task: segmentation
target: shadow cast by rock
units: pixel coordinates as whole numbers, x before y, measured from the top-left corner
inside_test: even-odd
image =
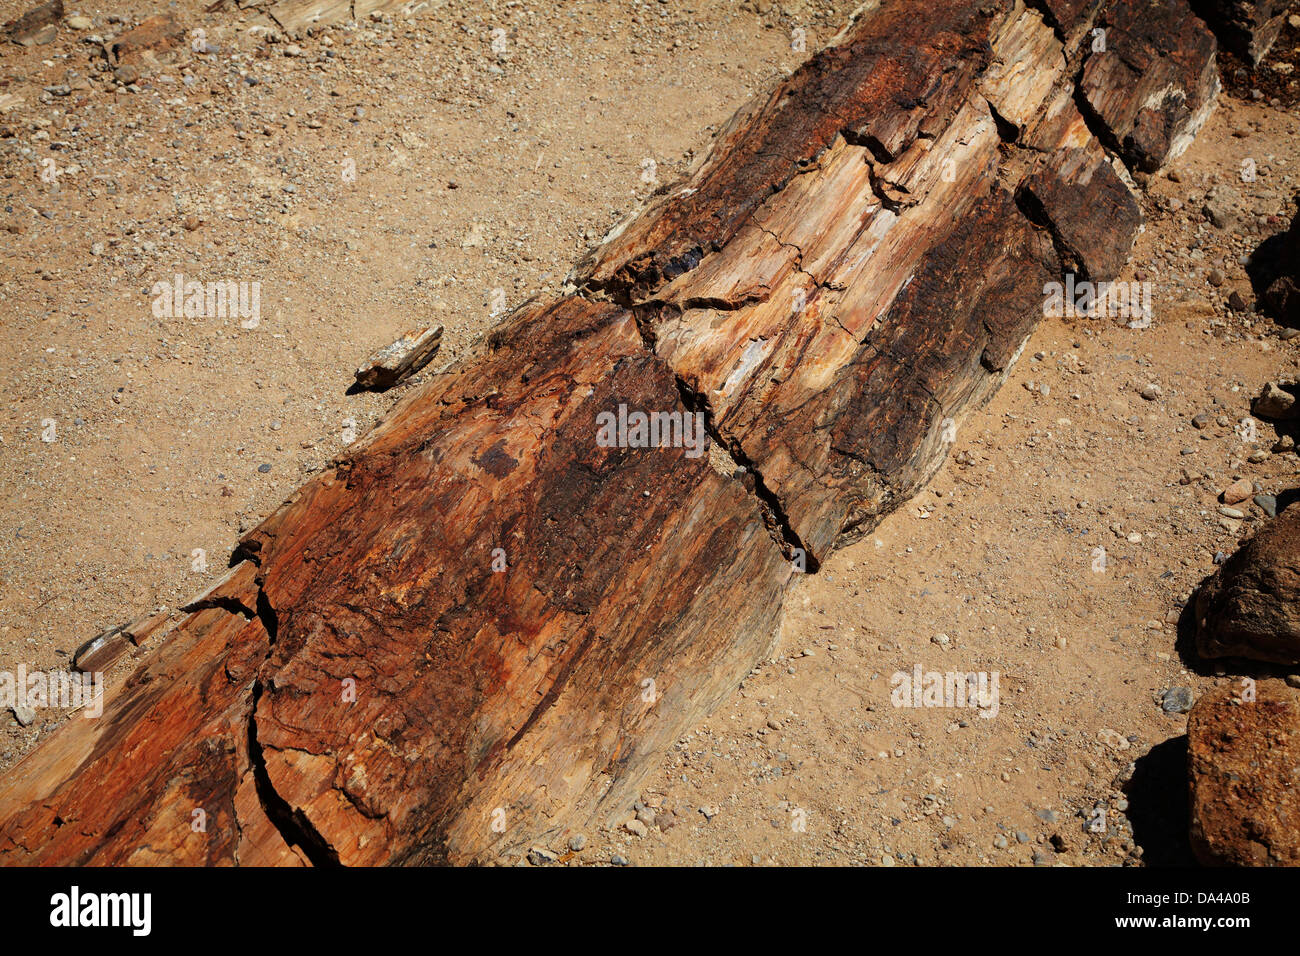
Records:
[[[1135,843],[1142,848],[1144,862],[1150,866],[1191,866],[1196,864],[1189,838],[1189,819],[1190,807],[1187,771],[1188,738],[1184,734],[1157,745],[1135,762],[1132,778],[1124,787],[1130,805],[1126,815],[1132,825]]]

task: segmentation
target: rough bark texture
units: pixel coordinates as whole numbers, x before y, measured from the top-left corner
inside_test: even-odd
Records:
[[[1300,866],[1300,693],[1276,680],[1257,684],[1252,701],[1248,689],[1240,684],[1225,685],[1199,700],[1189,714],[1188,729],[1192,847],[1199,861],[1207,865],[1266,866]]]
[[[1090,51],[1080,85],[1090,109],[1104,125],[1112,142],[1132,168],[1150,173],[1181,154],[1192,141],[1213,108],[1220,86],[1216,63],[1216,42],[1203,23],[1191,15],[1183,0],[1134,0],[1110,5],[1098,18],[1097,27],[1104,31],[1104,51]]]
[[[1256,64],[1262,60],[1279,36],[1289,10],[1293,7],[1293,0],[1195,0],[1193,5],[1197,13],[1211,26],[1222,43],[1235,54]]]
[[[666,191],[576,270],[572,297],[523,307],[474,354],[405,397],[382,424],[242,541],[233,577],[197,603],[126,685],[112,690],[104,719],[60,729],[0,790],[0,861],[415,863],[507,859],[623,812],[659,753],[725,696],[770,647],[790,581],[909,497],[938,466],[964,413],[988,397],[1006,375],[1043,309],[1045,284],[1076,270],[1103,282],[1119,272],[1141,221],[1122,169],[1093,134],[1076,88],[1083,54],[1058,21],[1010,0],[887,2],[862,15],[834,45],[734,118],[690,181]],[[599,416],[619,409],[701,415],[732,462],[679,447],[607,447],[596,440]],[[1131,33],[1158,60],[1202,62],[1201,38],[1181,28]],[[193,809],[206,809],[207,834],[189,832]]]
[[[1300,664],[1300,507],[1292,507],[1282,512],[1233,555],[1201,586],[1196,598],[1197,650],[1205,658],[1239,657],[1294,666]]]

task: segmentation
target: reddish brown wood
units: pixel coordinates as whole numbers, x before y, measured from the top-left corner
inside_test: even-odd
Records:
[[[887,2],[862,15],[837,43],[735,117],[692,179],[668,190],[582,264],[573,297],[525,306],[465,360],[410,393],[377,428],[243,540],[233,576],[199,601],[125,684],[112,689],[103,720],[63,726],[0,787],[0,862],[379,863],[507,860],[623,813],[659,754],[728,693],[771,646],[789,583],[913,494],[939,464],[963,415],[1001,383],[1043,310],[1045,285],[1072,269],[1110,279],[1123,263],[1140,220],[1132,195],[1077,107],[1075,67],[1052,22],[1017,2]],[[606,447],[596,440],[601,416],[620,409],[704,416],[721,449]],[[200,834],[188,822],[196,808],[210,821]]]

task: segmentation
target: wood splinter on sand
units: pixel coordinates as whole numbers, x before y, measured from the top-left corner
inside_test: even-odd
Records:
[[[239,542],[233,572],[109,693],[103,718],[67,722],[0,784],[0,860],[13,863],[370,865],[507,861],[619,819],[670,745],[719,704],[774,644],[784,595],[796,579],[915,494],[946,456],[962,418],[1001,384],[1043,311],[1044,287],[1070,273],[1096,283],[1117,277],[1142,221],[1126,168],[1092,130],[1100,122],[1079,87],[1092,55],[1081,43],[1108,4],[1045,0],[1050,16],[1010,0],[911,0],[875,5],[791,76],[738,112],[688,181],[661,194],[574,271],[571,295],[522,307],[466,357],[404,396],[385,420]],[[1191,139],[1217,89],[1213,41],[1202,27],[1159,34],[1159,23],[1195,22],[1181,0],[1148,6],[1148,28],[1119,31],[1128,57],[1160,72],[1163,96],[1128,105],[1108,98],[1105,111],[1142,135],[1129,154],[1145,166],[1166,162]],[[597,417],[620,409],[702,415],[719,456],[691,456],[684,447],[608,447],[596,441]],[[206,811],[204,833],[190,827],[194,807]]]
[[[439,349],[443,333],[442,325],[435,325],[419,331],[408,332],[390,344],[375,351],[355,373],[355,388],[379,391],[386,390],[405,380],[426,366]]]

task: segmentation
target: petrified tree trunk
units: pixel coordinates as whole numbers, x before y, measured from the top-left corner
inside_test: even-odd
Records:
[[[1294,5],[1294,0],[1195,0],[1193,5],[1197,13],[1209,23],[1226,47],[1244,59],[1257,64],[1264,58],[1280,34],[1287,15]]]
[[[941,461],[963,414],[997,388],[1043,310],[1044,287],[1068,270],[1104,282],[1121,268],[1141,220],[1122,168],[1091,132],[1075,85],[1089,55],[1059,21],[1007,0],[931,0],[878,5],[776,89],[740,111],[690,181],[664,193],[577,269],[570,298],[524,306],[472,356],[406,397],[379,427],[244,539],[232,577],[204,598],[111,698],[102,720],[69,722],[16,770],[0,796],[0,859],[18,862],[472,862],[519,854],[623,811],[659,753],[713,707],[770,648],[788,585],[912,494]],[[1133,32],[1134,56],[1186,66],[1167,72],[1170,86],[1213,80],[1213,44],[1180,28],[1149,50],[1151,33]],[[605,447],[597,432],[619,409],[678,415],[676,447]],[[691,414],[700,414],[730,461],[690,443]],[[1191,118],[1177,114],[1168,129],[1190,131]]]

